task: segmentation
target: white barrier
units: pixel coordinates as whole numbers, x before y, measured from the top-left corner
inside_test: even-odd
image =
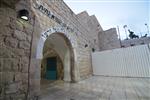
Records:
[[[150,45],[141,45],[139,46],[130,47],[126,48],[123,48],[111,50],[100,52],[96,52],[92,54],[93,73],[95,75],[113,76],[119,76],[136,77],[150,77]]]

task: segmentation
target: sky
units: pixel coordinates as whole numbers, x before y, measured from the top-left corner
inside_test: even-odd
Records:
[[[106,30],[112,28],[117,28],[118,25],[120,31],[121,39],[125,39],[126,37],[125,30],[122,26],[127,25],[127,30],[129,29],[135,33],[137,35],[141,36],[145,35],[148,32],[147,25],[150,29],[150,0],[64,0],[65,3],[72,9],[75,14],[77,14],[83,11],[87,11],[89,15],[95,15],[97,18],[103,29],[104,30]],[[150,36],[150,33],[147,35]],[[145,24],[146,22],[147,26]],[[127,34],[129,34],[128,32]]]

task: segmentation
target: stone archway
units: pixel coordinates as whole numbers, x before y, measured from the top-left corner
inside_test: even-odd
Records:
[[[70,81],[68,82],[72,81],[71,70],[72,70],[71,67],[72,67],[71,63],[73,63],[71,59],[71,54],[73,54],[72,50],[70,49],[72,48],[69,42],[69,40],[67,40],[67,38],[61,33],[54,33],[50,35],[49,35],[44,44],[43,51],[43,58],[52,57],[60,58],[61,59],[63,65],[63,69],[60,69],[65,71],[63,71],[64,73],[63,77],[64,76],[63,80],[66,81]],[[57,68],[59,69],[60,67],[58,64],[58,63],[62,63],[60,62],[58,62],[59,61],[61,61],[58,59],[57,59]],[[46,65],[47,64],[42,64],[45,65]],[[45,67],[47,66],[43,66]],[[58,72],[60,71],[56,71]],[[57,73],[59,74],[61,73]]]
[[[75,70],[74,66],[75,68],[74,57],[74,52],[71,40],[70,41],[70,36],[68,39],[68,36],[63,32],[65,31],[61,32],[58,31],[60,31],[59,29],[61,29],[61,30],[62,31],[62,29],[63,28],[52,28],[50,29],[41,35],[37,49],[37,53],[36,54],[38,55],[36,55],[38,59],[42,59],[44,58],[43,54],[43,50],[44,50],[46,44],[51,45],[50,48],[53,48],[56,52],[60,58],[63,64],[64,72],[64,79],[62,80],[70,82],[74,82],[76,81],[75,78]]]

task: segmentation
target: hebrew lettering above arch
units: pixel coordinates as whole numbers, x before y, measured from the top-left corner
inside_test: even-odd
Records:
[[[67,33],[69,32],[65,29],[67,28],[61,27],[53,27],[49,29],[41,34],[37,47],[36,54],[36,58],[38,59],[42,59],[43,58],[43,54],[42,53],[45,41],[51,34],[60,33],[61,33],[68,38],[68,39],[71,44],[73,48],[75,44],[74,42],[75,42],[73,38],[69,35],[71,33]]]

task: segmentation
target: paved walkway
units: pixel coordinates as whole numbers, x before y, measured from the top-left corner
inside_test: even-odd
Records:
[[[150,100],[150,78],[126,78],[112,77],[94,76],[90,78],[79,82],[80,83],[65,83],[61,81],[56,81],[48,85],[43,89],[41,90],[42,92],[42,100]]]

